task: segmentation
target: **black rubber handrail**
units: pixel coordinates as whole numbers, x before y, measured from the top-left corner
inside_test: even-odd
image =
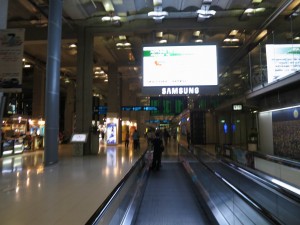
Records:
[[[266,209],[258,203],[245,193],[238,188],[236,187],[228,181],[223,176],[218,173],[214,171],[208,166],[199,158],[196,155],[192,154],[198,161],[200,163],[209,171],[215,175],[219,180],[231,189],[235,193],[243,199],[247,203],[255,209],[262,215],[266,218],[272,223],[276,225],[281,225],[283,224],[278,218],[274,216]],[[180,147],[181,146],[188,151],[184,146],[179,143]]]
[[[284,165],[291,167],[296,168],[300,170],[300,162],[298,161],[293,160],[289,159],[283,158],[276,156],[264,154],[257,152],[253,152],[254,156],[261,158],[278,163]]]
[[[93,214],[90,218],[86,223],[86,225],[93,225],[97,224],[99,220],[104,214],[106,210],[109,206],[110,204],[117,195],[118,197],[118,194],[121,190],[138,165],[139,165],[144,158],[147,152],[147,149],[142,155],[136,162],[130,170],[124,177],[117,185],[103,202]]]
[[[223,159],[221,159],[222,163],[229,167],[238,173],[239,173],[248,178],[249,179],[254,180],[254,182],[258,183],[262,183],[264,186],[270,190],[271,189],[275,191],[282,196],[287,199],[294,202],[295,203],[300,204],[300,196],[272,182],[260,175],[250,171],[248,169],[241,167],[237,165],[233,162],[228,162],[227,160]]]

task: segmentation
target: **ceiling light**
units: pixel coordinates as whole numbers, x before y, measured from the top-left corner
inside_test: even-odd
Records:
[[[74,43],[73,43],[69,45],[69,48],[76,48],[78,46]]]
[[[120,48],[124,48],[132,46],[131,45],[131,43],[127,42],[118,42],[117,44],[116,42],[116,47]]]
[[[102,22],[119,22],[121,18],[118,16],[114,16],[111,14],[112,15],[102,17]]]
[[[239,39],[237,38],[227,38],[222,41],[224,42],[239,42]]]
[[[300,40],[300,37],[298,36],[296,36],[296,38],[295,36],[293,40],[297,41]]]
[[[155,3],[154,6],[154,11],[149,12],[148,15],[148,16],[153,18],[155,20],[163,20],[161,19],[165,18],[165,16],[168,16],[168,12],[164,11],[162,11],[162,6],[160,2],[161,1],[159,1]]]
[[[204,41],[201,39],[196,39],[195,42],[198,43],[202,43]]]
[[[155,20],[163,20],[161,19],[165,18],[165,16],[168,16],[168,12],[164,11],[152,11],[148,13],[148,16],[153,18]]]
[[[156,32],[156,37],[162,38],[163,36],[163,32]]]
[[[167,40],[166,39],[162,39],[158,41],[158,43],[163,44],[163,43],[167,43]]]
[[[288,15],[288,18],[291,18],[299,16],[300,12],[300,4],[297,5],[297,6],[293,8],[292,13]]]
[[[252,4],[260,4],[262,1],[263,0],[252,0]]]
[[[244,12],[244,14],[248,15],[246,16],[251,16],[257,13],[260,13],[265,11],[265,8],[254,8],[256,9],[252,8],[247,8]]]
[[[201,18],[209,18],[215,15],[216,13],[216,11],[214,10],[206,10],[201,9],[197,10],[198,17]]]
[[[193,34],[193,36],[199,37],[201,32],[199,31],[194,31]]]
[[[204,4],[200,7],[202,8],[196,11],[197,15],[198,13],[198,18],[202,19],[209,18],[215,15],[216,13],[216,11],[214,10],[209,10],[210,4]]]
[[[238,31],[239,30],[231,30],[232,31],[228,34],[231,36],[233,36],[237,35]]]
[[[225,45],[221,46],[221,48],[238,48],[241,46],[237,45]]]

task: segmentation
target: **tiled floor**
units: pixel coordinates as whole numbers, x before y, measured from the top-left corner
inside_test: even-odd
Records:
[[[99,155],[79,156],[73,156],[72,144],[64,144],[59,146],[59,163],[48,167],[43,167],[43,159],[44,155],[43,151],[39,151],[13,156],[4,157],[0,159],[0,225],[80,225],[84,224],[118,183],[130,169],[135,162],[146,147],[145,141],[141,139],[141,150],[125,149],[124,144],[116,146],[111,146],[101,145],[99,149]]]

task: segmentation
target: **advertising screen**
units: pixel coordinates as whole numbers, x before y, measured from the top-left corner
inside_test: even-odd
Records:
[[[270,83],[277,80],[296,72],[300,70],[300,44],[278,44],[276,45],[272,44],[268,44],[266,45],[267,65],[268,79],[268,83]]]
[[[196,86],[203,86],[218,85],[217,64],[217,52],[216,45],[189,45],[183,46],[143,46],[143,87],[156,87],[169,86],[173,87]]]
[[[107,144],[117,144],[117,125],[114,123],[108,123],[107,126]]]

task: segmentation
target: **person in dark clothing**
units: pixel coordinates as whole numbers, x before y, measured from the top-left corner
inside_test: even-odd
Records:
[[[168,141],[170,137],[170,135],[166,128],[164,128],[163,135],[165,147],[168,143]]]
[[[161,138],[160,139],[160,135],[157,131],[155,134],[155,138],[152,140],[153,146],[153,154],[152,169],[155,170],[153,169],[159,170],[161,166],[161,159],[163,148],[163,142]]]
[[[128,149],[129,144],[129,140],[130,136],[129,131],[126,131],[125,142],[125,148]]]

